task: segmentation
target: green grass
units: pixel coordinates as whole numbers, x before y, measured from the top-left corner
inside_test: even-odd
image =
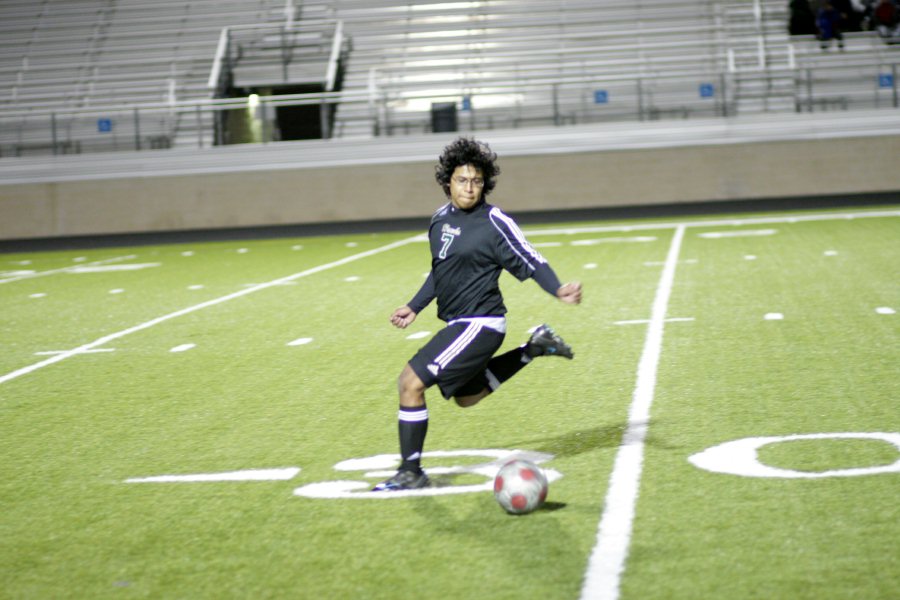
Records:
[[[501,281],[510,311],[505,349],[522,343],[530,326],[549,321],[574,347],[576,360],[539,359],[475,409],[462,410],[429,392],[430,430],[425,450],[524,449],[555,455],[545,466],[561,472],[544,509],[521,518],[505,515],[488,492],[386,500],[295,497],[295,488],[321,481],[378,479],[333,469],[342,460],[396,452],[396,375],[423,340],[407,340],[409,333],[439,329],[432,306],[406,332],[391,328],[387,316],[415,292],[428,268],[427,245],[413,242],[135,329],[155,319],[410,237],[412,232],[0,255],[0,272],[62,269],[132,255],[116,264],[157,264],[140,270],[51,274],[0,283],[0,378],[33,365],[35,369],[0,383],[0,598],[578,598],[625,427],[648,327],[618,322],[648,319],[677,220],[666,220],[656,229],[541,235],[550,226],[527,228],[542,252],[564,280],[581,279],[586,297],[580,308],[557,303],[532,282]],[[688,319],[665,324],[633,533],[621,586],[622,598],[896,598],[900,585],[900,473],[814,479],[766,479],[707,472],[687,462],[690,455],[738,438],[845,432],[900,432],[900,315],[876,313],[879,306],[900,310],[900,217],[891,216],[729,226],[692,218],[680,251],[667,316]],[[760,448],[759,460],[775,468],[811,472],[892,464],[900,452],[880,440],[823,439],[777,443]],[[303,469],[289,481],[125,484],[126,478],[290,467]],[[41,352],[71,350],[115,333],[108,343],[51,364]],[[698,233],[776,229],[773,235],[705,238]],[[652,236],[652,241],[570,245],[570,241]],[[476,457],[426,461],[427,467],[475,464]],[[485,480],[472,474],[449,480],[462,486]],[[300,337],[314,338],[308,345],[288,346]]]

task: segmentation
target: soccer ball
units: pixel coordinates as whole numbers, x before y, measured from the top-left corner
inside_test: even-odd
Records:
[[[502,466],[496,475],[494,481],[494,494],[497,501],[509,514],[524,514],[529,513],[540,507],[545,501],[548,491],[548,482],[546,477],[539,467],[530,461],[519,459],[515,459]]]

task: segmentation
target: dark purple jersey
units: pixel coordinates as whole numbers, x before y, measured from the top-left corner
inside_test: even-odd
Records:
[[[432,257],[432,269],[425,283],[409,304],[410,308],[418,314],[436,297],[439,318],[447,322],[462,317],[501,316],[507,312],[498,283],[499,276],[504,268],[521,281],[533,277],[546,291],[554,296],[561,283],[543,256],[532,247],[512,218],[495,206],[482,202],[469,211],[460,210],[449,203],[440,208],[433,216],[429,230],[429,240]]]

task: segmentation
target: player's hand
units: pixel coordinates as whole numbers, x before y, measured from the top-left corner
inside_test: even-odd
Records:
[[[416,319],[417,313],[413,311],[407,304],[396,309],[392,314],[390,318],[391,323],[396,327],[403,329],[407,327]]]
[[[570,304],[580,304],[582,297],[582,287],[580,282],[572,282],[561,285],[556,294],[560,301]]]

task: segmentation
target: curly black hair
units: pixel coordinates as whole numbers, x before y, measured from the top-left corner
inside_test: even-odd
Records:
[[[495,178],[501,172],[496,163],[497,155],[490,148],[488,144],[469,138],[460,137],[451,144],[445,147],[435,168],[435,178],[447,197],[450,198],[450,182],[455,169],[460,166],[471,165],[481,170],[484,181],[484,186],[482,190],[482,198],[486,197],[492,191],[496,184]]]

